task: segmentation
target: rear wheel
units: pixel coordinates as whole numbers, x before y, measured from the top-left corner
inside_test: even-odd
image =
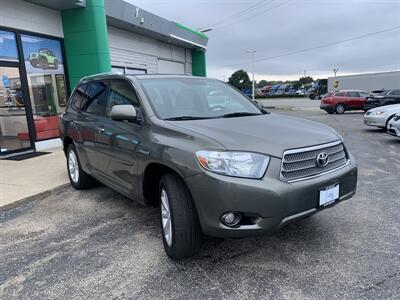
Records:
[[[78,155],[74,144],[70,144],[67,150],[67,165],[68,173],[71,185],[76,189],[83,189],[91,187],[94,183],[94,179],[88,174],[82,170]]]
[[[342,104],[337,104],[335,108],[335,112],[338,114],[343,114],[345,111],[345,106]]]
[[[198,250],[200,246],[202,237],[197,214],[194,204],[188,189],[182,179],[178,176],[174,174],[167,174],[161,177],[159,188],[161,229],[163,241],[165,250],[168,256],[173,259],[179,259],[193,256]]]

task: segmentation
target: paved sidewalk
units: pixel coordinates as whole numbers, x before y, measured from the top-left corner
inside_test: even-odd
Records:
[[[67,173],[65,156],[61,148],[45,150],[52,153],[44,155],[20,161],[0,160],[0,211],[6,209],[11,208],[34,199],[41,198],[47,196],[55,189],[65,186],[69,181]]]

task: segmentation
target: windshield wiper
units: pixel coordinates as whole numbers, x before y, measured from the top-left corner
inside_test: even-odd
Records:
[[[233,112],[235,113],[230,113],[219,116],[219,118],[224,118],[241,117],[248,116],[263,115],[259,113],[243,112]]]
[[[173,121],[190,120],[195,120],[206,119],[210,119],[210,117],[204,117],[188,116],[175,116],[177,117],[172,117],[166,118],[163,120]]]

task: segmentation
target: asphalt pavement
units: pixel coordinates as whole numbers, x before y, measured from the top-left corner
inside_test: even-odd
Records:
[[[359,182],[356,197],[306,219],[300,220],[285,227],[275,234],[244,239],[207,239],[196,257],[178,262],[171,261],[164,253],[159,226],[158,209],[150,207],[143,207],[103,186],[80,192],[69,188],[56,192],[48,197],[5,212],[0,213],[0,299],[126,299],[130,298],[149,299],[244,299],[260,298],[267,299],[400,299],[400,141],[376,129],[369,129],[362,124],[362,113],[347,113],[343,115],[329,115],[320,111],[306,111],[270,110],[276,113],[284,113],[322,122],[335,127],[343,137],[349,149],[356,156],[359,166]]]

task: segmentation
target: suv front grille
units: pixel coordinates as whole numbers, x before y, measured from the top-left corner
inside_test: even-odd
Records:
[[[324,173],[332,171],[342,167],[347,164],[348,160],[344,147],[341,141],[331,143],[312,147],[289,150],[285,151],[283,156],[281,170],[280,179],[288,182],[300,180],[320,175]],[[319,166],[317,163],[317,156],[321,153],[326,153],[328,157],[328,163],[324,166]]]

